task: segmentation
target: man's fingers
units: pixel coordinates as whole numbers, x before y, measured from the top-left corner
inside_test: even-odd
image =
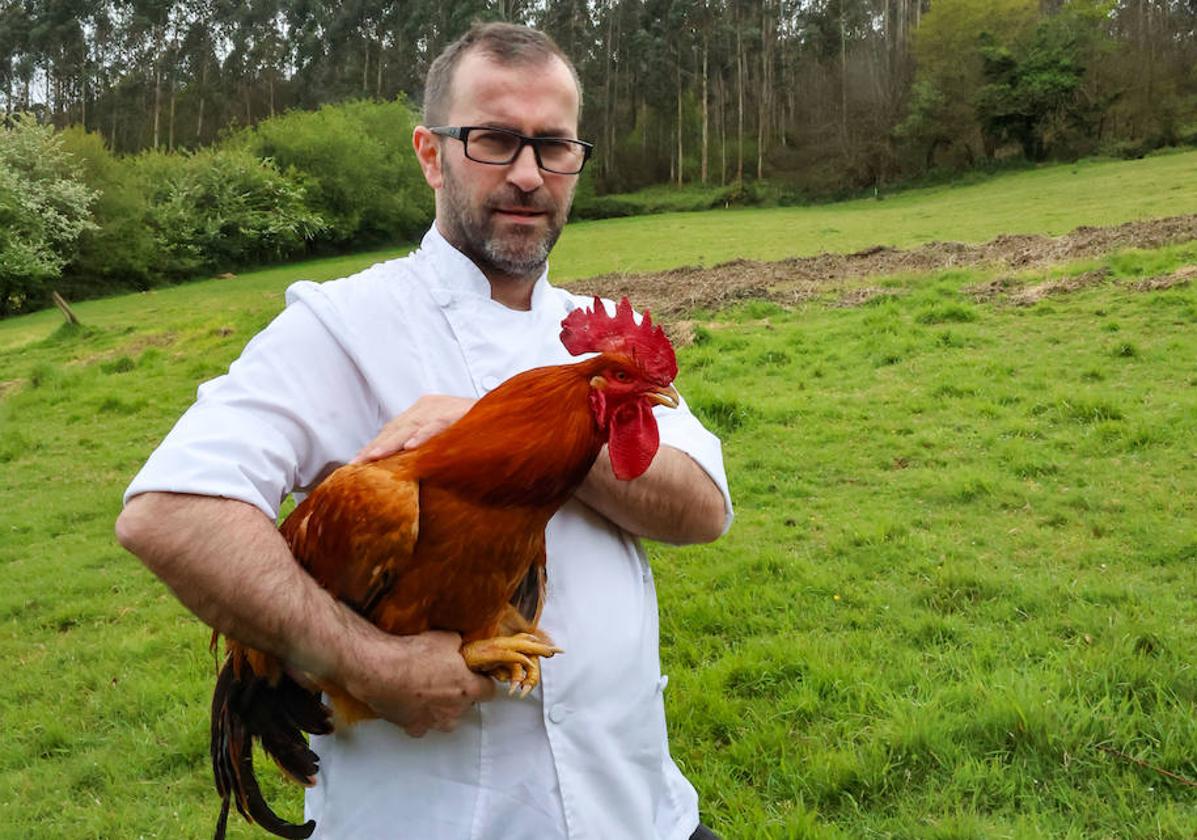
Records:
[[[358,453],[350,463],[361,463],[374,460],[393,454],[403,449],[405,441],[409,439],[417,429],[418,425],[408,420],[399,422],[393,421],[382,429],[380,433]]]
[[[350,463],[357,464],[379,459],[420,445],[436,434],[442,431],[462,416],[472,404],[473,399],[432,395],[420,398],[413,406],[388,422],[374,439],[360,450]]]
[[[405,441],[402,445],[401,449],[414,449],[425,442],[446,429],[450,424],[450,422],[441,420],[431,422],[420,428]]]

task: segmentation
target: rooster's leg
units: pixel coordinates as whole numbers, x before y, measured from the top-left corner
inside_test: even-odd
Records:
[[[539,657],[547,658],[562,651],[540,633],[527,632],[518,634],[474,641],[463,645],[461,652],[469,668],[480,673],[486,673],[511,684],[510,694],[519,689],[521,697],[525,696],[538,684],[540,677]]]

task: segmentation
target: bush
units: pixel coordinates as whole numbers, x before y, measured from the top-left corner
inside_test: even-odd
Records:
[[[145,290],[154,278],[155,242],[151,229],[147,226],[148,202],[136,183],[133,168],[127,160],[119,160],[109,151],[100,135],[75,126],[62,131],[63,148],[79,160],[83,182],[100,195],[92,211],[96,227],[83,232],[78,241],[76,252],[64,271],[60,290],[70,298],[87,297],[130,286]]]
[[[284,176],[270,160],[260,160],[246,150],[218,148],[193,153],[173,154],[146,152],[131,161],[137,182],[148,202],[147,219],[157,247],[154,270],[164,275],[180,277],[202,271],[221,270],[283,258],[296,252],[323,228],[322,220],[305,206],[303,188]]]
[[[88,219],[88,209],[96,195],[81,182],[79,169],[51,127],[38,125],[31,116],[16,115],[0,131],[0,317],[45,305],[49,292],[49,282],[58,278],[80,234],[94,226]]]
[[[359,101],[324,106],[313,112],[293,111],[267,120],[232,137],[228,142],[257,156],[274,160],[280,169],[305,187],[307,208],[322,218],[326,227],[320,239],[338,248],[418,238],[433,220],[434,203],[411,145],[411,133],[419,118],[403,98],[387,103]]]

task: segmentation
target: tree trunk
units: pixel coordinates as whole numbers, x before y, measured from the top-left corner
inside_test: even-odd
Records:
[[[368,92],[369,47],[370,45],[368,38],[364,38],[363,51],[362,91],[364,95]]]
[[[847,141],[847,74],[846,51],[846,0],[840,0],[840,25],[841,47],[841,141],[846,151]]]
[[[722,72],[716,79],[716,110],[719,120],[720,158],[720,185],[725,187],[727,172],[726,127],[726,107]]]
[[[756,177],[759,181],[763,175],[763,158],[768,134],[767,121],[767,112],[770,93],[771,79],[769,73],[769,46],[767,32],[766,4],[762,2],[761,17],[761,72],[758,102],[758,134],[756,172]]]
[[[118,150],[117,136],[118,122],[118,104],[114,94],[111,106],[111,122],[110,143],[111,149],[115,154]]]
[[[153,149],[158,150],[160,143],[161,82],[162,43],[164,36],[164,32],[161,27],[156,27],[155,34],[154,83],[153,141]]]
[[[709,123],[708,100],[708,36],[704,33],[702,53],[702,71],[701,82],[702,98],[701,115],[702,119],[701,150],[701,181],[703,185],[707,184],[709,172],[708,161],[708,129]]]
[[[677,159],[676,180],[677,186],[682,187],[684,178],[683,167],[683,94],[680,45],[679,54],[676,70],[677,92],[677,146],[676,151]]]
[[[647,153],[647,102],[642,98],[639,104],[640,119],[639,119],[641,130],[641,155]]]
[[[737,66],[738,123],[737,158],[737,172],[736,179],[739,184],[743,184],[743,138],[744,116],[744,79],[743,81],[745,59],[743,54],[742,39],[739,23],[737,21],[736,34]]]
[[[602,157],[601,173],[605,182],[609,182],[612,173],[614,156],[613,103],[614,93],[612,75],[612,68],[613,32],[615,12],[609,3],[606,10],[608,15],[607,22],[606,45],[604,61],[604,96],[602,133],[604,145]]]

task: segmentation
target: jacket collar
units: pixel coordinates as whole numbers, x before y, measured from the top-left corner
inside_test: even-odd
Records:
[[[432,261],[435,281],[430,284],[430,290],[439,306],[448,306],[457,296],[491,298],[490,282],[473,261],[445,239],[434,223],[422,239],[420,252]],[[544,303],[549,286],[548,279],[548,265],[534,283],[531,299],[531,306],[534,311]],[[495,306],[503,306],[496,302]]]

